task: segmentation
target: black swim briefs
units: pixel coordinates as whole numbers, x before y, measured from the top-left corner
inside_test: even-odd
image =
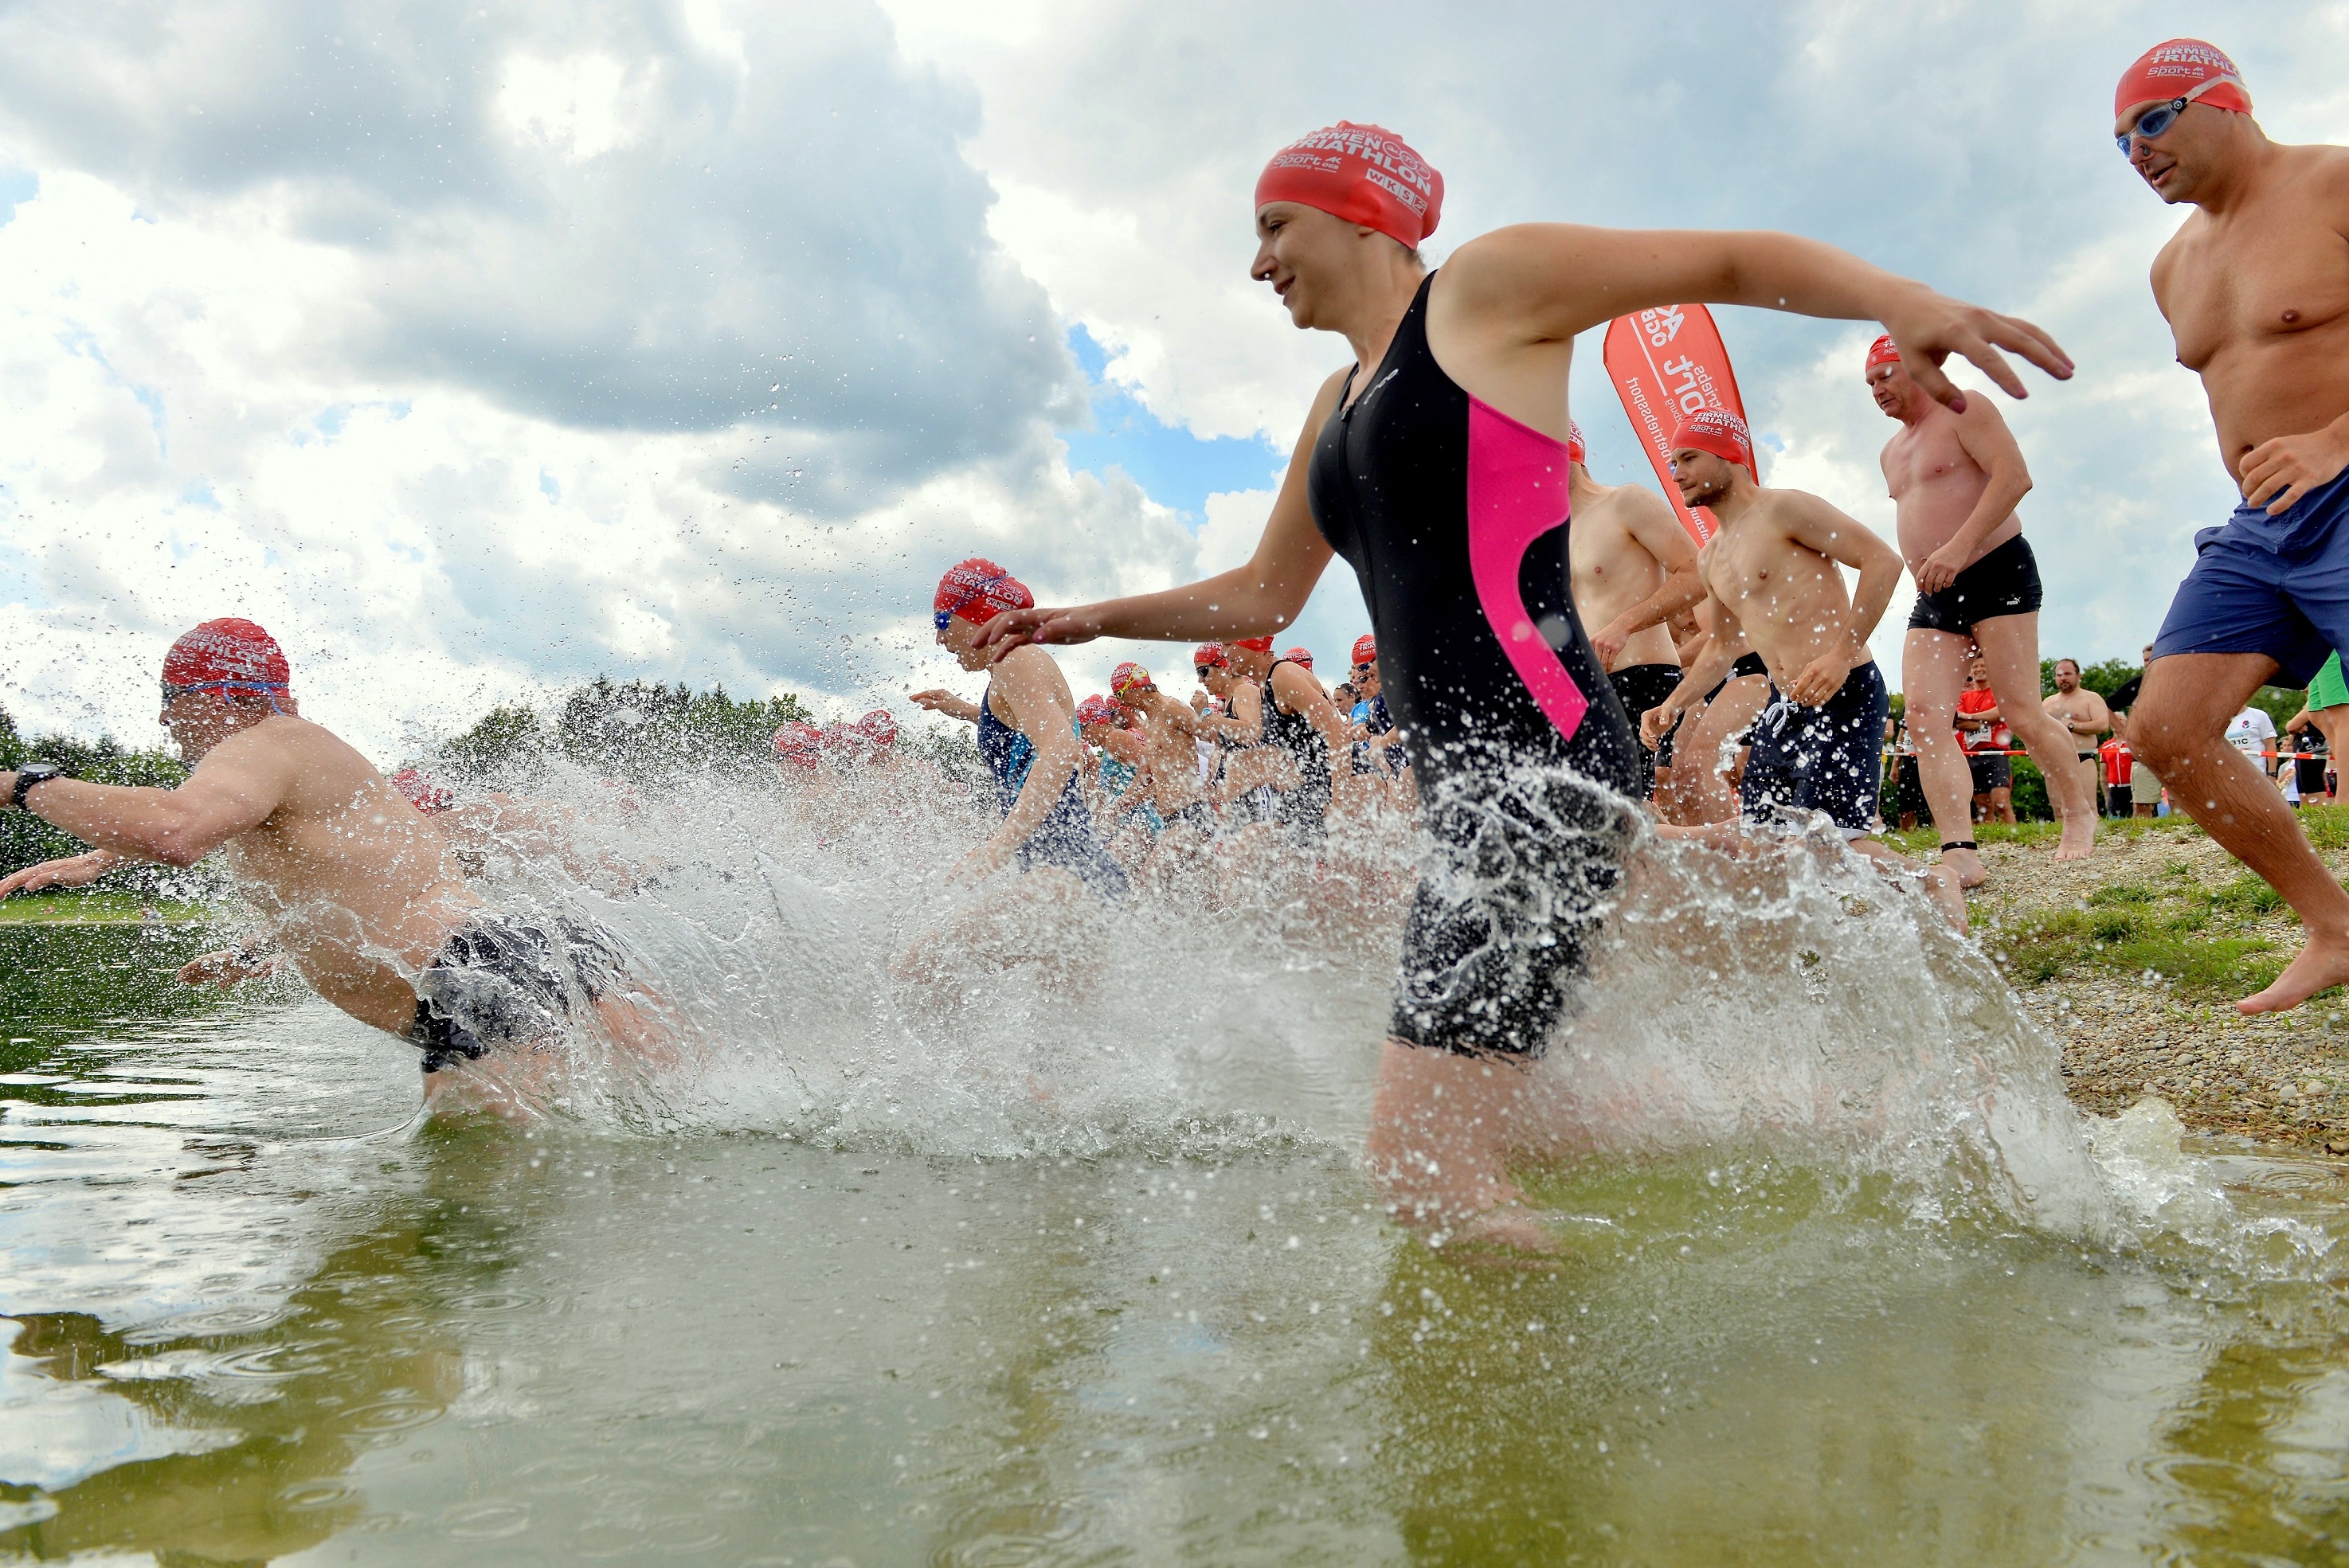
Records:
[[[2002,751],[1968,753],[1968,762],[1973,794],[1985,794],[1994,789],[2012,788],[2012,769],[2009,756]]]
[[[1987,552],[1959,573],[1949,586],[1934,593],[1919,595],[1908,624],[1909,628],[1969,634],[1977,622],[2008,615],[2038,612],[2043,603],[2043,591],[2033,552],[2025,538],[2019,534]]]
[[[430,1075],[463,1060],[478,1060],[497,1048],[543,1041],[555,1035],[575,1004],[626,986],[628,965],[621,940],[595,923],[561,918],[540,922],[485,913],[453,931],[414,982],[419,1000],[407,1037],[422,1049],[422,1071]]]

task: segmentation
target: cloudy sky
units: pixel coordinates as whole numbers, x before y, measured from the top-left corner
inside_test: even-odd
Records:
[[[1583,4],[1302,6],[942,0],[557,0],[487,6],[418,0],[20,0],[0,10],[0,699],[24,724],[152,739],[152,679],[169,638],[206,615],[249,614],[286,643],[311,712],[386,756],[504,700],[608,671],[859,708],[950,675],[929,644],[928,593],[948,561],[990,553],[1053,601],[1163,586],[1244,558],[1335,339],[1298,334],[1247,271],[1254,172],[1278,145],[1340,117],[1392,126],[1446,173],[1448,201],[1433,253],[1512,221],[1794,229],[2050,327],[2079,360],[2080,378],[2007,407],[2039,482],[2024,511],[2048,583],[2047,651],[2131,654],[2151,633],[2203,527],[2233,504],[2196,381],[2176,366],[2144,273],[2176,219],[2128,172],[2108,140],[2111,83],[2142,47],[2178,32],[2208,36],[2240,61],[2272,136],[2349,141],[2349,6],[1820,3],[1628,7]],[[1721,319],[1765,455],[1764,481],[1812,489],[1889,533],[1875,455],[1888,431],[1857,373],[1869,328],[1725,309]],[[1572,391],[1601,479],[1648,479],[1599,368],[1593,335]],[[1366,617],[1340,563],[1299,633],[1332,664]],[[1066,657],[1080,694],[1123,656],[1178,670],[1174,650],[1103,645]],[[1877,645],[1895,662],[1905,591]]]

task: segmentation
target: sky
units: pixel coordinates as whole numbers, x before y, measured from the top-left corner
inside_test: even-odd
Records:
[[[286,645],[306,710],[384,759],[599,672],[802,697],[848,714],[934,684],[978,691],[930,643],[929,594],[946,564],[985,553],[1054,603],[1169,586],[1247,559],[1316,386],[1346,358],[1339,339],[1297,332],[1248,269],[1254,175],[1278,147],[1340,117],[1393,128],[1445,173],[1448,199],[1429,254],[1517,221],[1795,230],[2052,330],[2081,370],[2003,407],[2035,475],[2023,514],[2047,585],[2044,652],[2134,656],[2191,560],[2191,535],[2235,503],[2197,382],[2177,365],[2145,272],[2178,220],[2126,168],[2109,139],[2112,82],[2152,42],[2191,33],[2232,53],[2278,139],[2349,141],[2349,5],[1683,4],[1662,28],[1642,9],[1584,4],[1313,7],[1040,0],[548,0],[492,6],[419,0],[22,0],[0,11],[0,699],[23,726],[155,742],[153,680],[170,639],[203,617],[248,614]],[[1726,308],[1718,313],[1764,456],[1764,483],[1809,489],[1889,535],[1877,452],[1891,428],[1864,393],[1860,357],[1876,327]],[[1592,333],[1569,389],[1600,480],[1653,483],[1603,376]],[[1368,618],[1340,562],[1296,628],[1330,672]],[[1106,642],[1061,655],[1080,696],[1128,656],[1179,679],[1188,650]],[[1874,645],[1896,673],[1905,586]]]

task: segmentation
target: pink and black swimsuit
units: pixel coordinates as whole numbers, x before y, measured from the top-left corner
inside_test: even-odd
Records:
[[[1310,507],[1322,534],[1355,568],[1376,632],[1383,692],[1405,737],[1438,862],[1424,871],[1408,923],[1391,1030],[1404,1042],[1470,1054],[1536,1054],[1568,1012],[1607,899],[1619,883],[1633,830],[1642,750],[1571,603],[1568,554],[1568,463],[1565,445],[1473,398],[1443,370],[1427,346],[1424,322],[1431,273],[1361,397],[1342,401],[1316,440],[1309,471]]]

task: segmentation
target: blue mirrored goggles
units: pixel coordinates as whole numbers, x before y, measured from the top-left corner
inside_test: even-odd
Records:
[[[953,612],[949,610],[936,610],[934,614],[934,625],[936,632],[942,634],[947,627],[953,617]]]
[[[2173,125],[2185,108],[2209,88],[2231,78],[2224,77],[2215,77],[2201,83],[2189,93],[2147,111],[2130,130],[2116,135],[2116,143],[2124,158],[2133,157],[2134,141],[2157,139]]]

